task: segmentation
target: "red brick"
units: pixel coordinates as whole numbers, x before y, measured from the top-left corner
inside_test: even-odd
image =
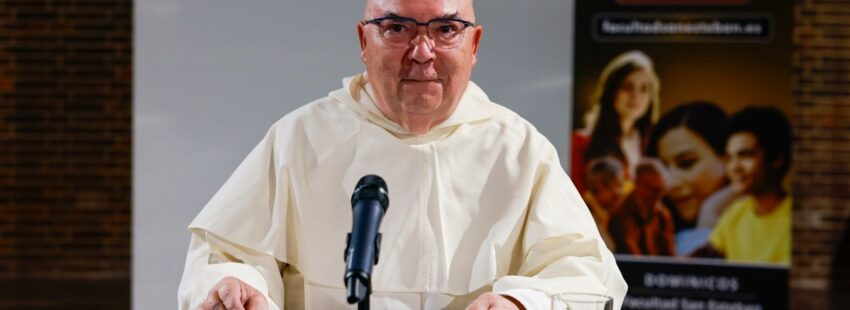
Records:
[[[841,283],[850,283],[850,273],[846,257],[848,243],[844,241],[850,215],[850,145],[850,63],[850,2],[836,1],[806,1],[798,0],[795,5],[794,54],[793,58],[796,108],[795,143],[795,178],[794,253],[791,273],[792,299],[792,308],[826,308],[829,304],[829,295],[846,295],[848,288]],[[839,307],[844,300],[834,299],[832,307]]]
[[[9,0],[0,2],[0,131],[0,283],[28,283],[32,281],[56,281],[92,279],[88,284],[92,292],[54,300],[52,305],[69,305],[73,308],[101,308],[97,292],[121,282],[128,292],[117,293],[119,308],[129,307],[130,251],[131,113],[132,1],[102,0],[49,1]],[[15,290],[16,285],[8,285],[0,309],[38,307],[37,300],[49,300],[49,293],[39,295]]]

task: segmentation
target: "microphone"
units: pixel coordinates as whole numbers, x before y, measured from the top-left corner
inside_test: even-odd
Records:
[[[351,198],[353,214],[353,222],[352,231],[347,236],[345,254],[346,270],[344,279],[347,290],[347,300],[349,304],[360,303],[368,308],[369,296],[371,292],[371,276],[373,265],[377,265],[380,249],[381,235],[378,231],[382,219],[388,207],[389,202],[387,194],[387,187],[385,181],[377,175],[366,175],[359,180]]]

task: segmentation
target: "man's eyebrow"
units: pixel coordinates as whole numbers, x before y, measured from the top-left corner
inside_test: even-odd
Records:
[[[433,19],[456,19],[458,18],[458,14],[459,13],[455,12],[454,13],[450,13],[439,16]],[[392,17],[411,18],[412,17],[402,16],[390,11],[385,11],[383,15],[383,17]]]
[[[439,19],[457,19],[458,17],[458,13],[456,12],[454,13],[446,14],[442,16],[436,18]]]

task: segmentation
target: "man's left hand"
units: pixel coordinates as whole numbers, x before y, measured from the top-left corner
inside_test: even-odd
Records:
[[[489,309],[506,310],[524,310],[524,306],[516,300],[510,297],[488,292],[480,296],[465,309],[468,310],[485,310]]]

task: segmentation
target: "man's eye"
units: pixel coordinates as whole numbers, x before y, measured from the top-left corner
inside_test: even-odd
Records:
[[[409,28],[402,24],[392,24],[387,27],[389,31],[400,33],[401,32],[406,32],[408,29]]]
[[[443,26],[439,26],[438,29],[440,32],[445,34],[452,33],[456,31],[456,28],[450,25],[441,25]]]

